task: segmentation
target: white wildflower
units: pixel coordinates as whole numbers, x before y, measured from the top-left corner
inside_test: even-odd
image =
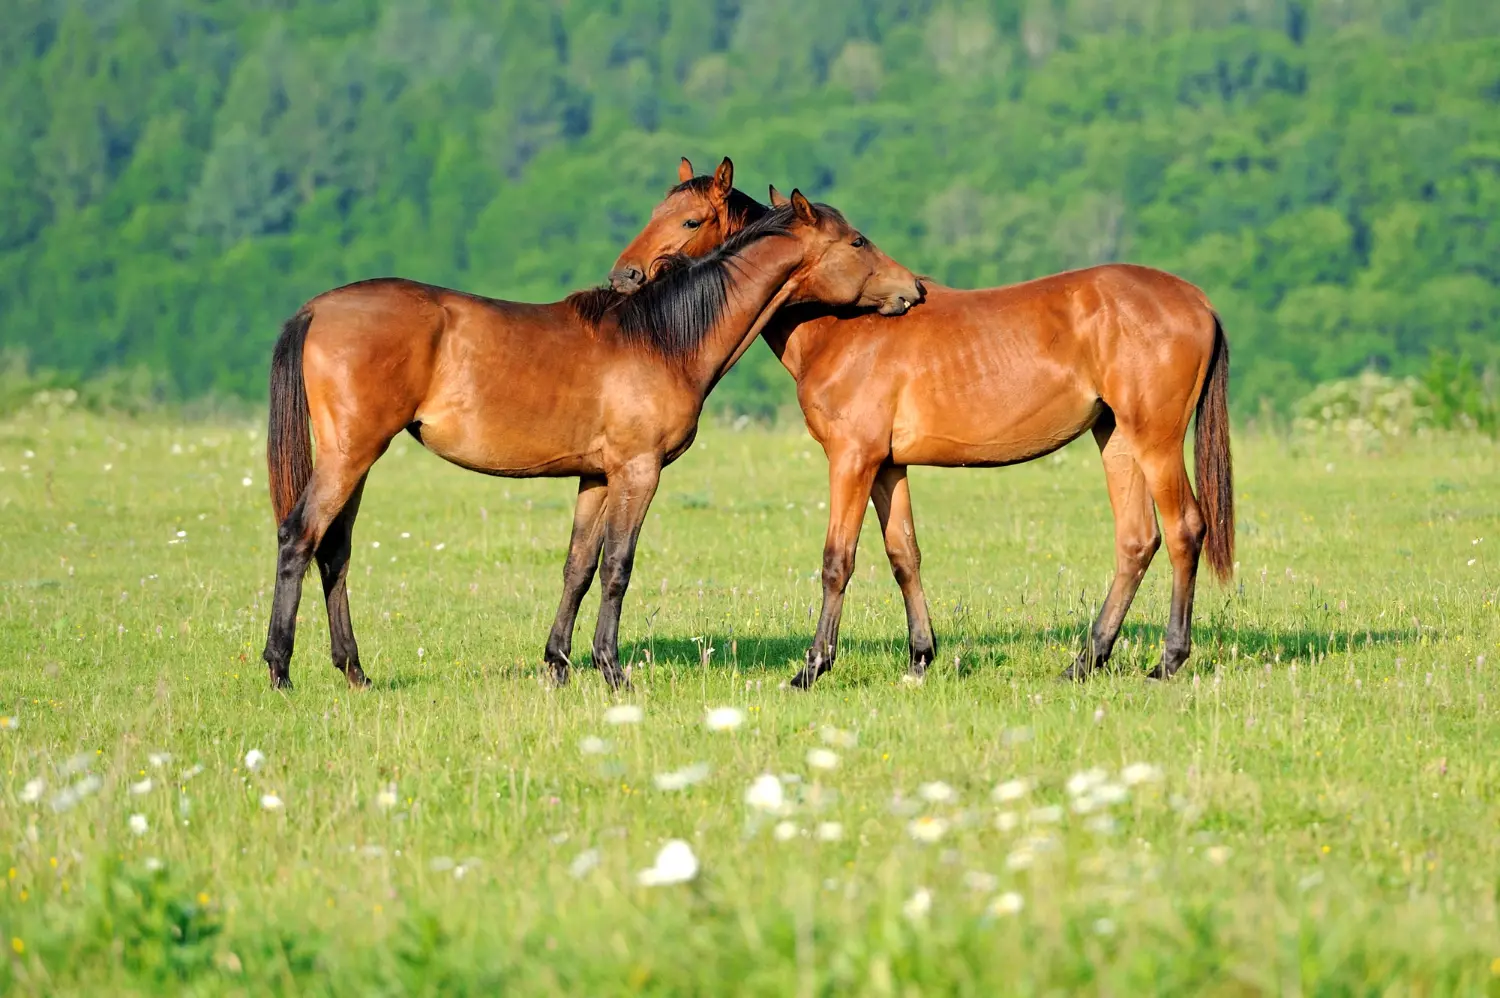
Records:
[[[996,815],[995,822],[996,829],[1004,833],[1008,833],[1015,830],[1019,824],[1019,817],[1015,811],[1002,811]]]
[[[1026,779],[1012,779],[998,784],[993,791],[992,797],[998,803],[1007,803],[1020,800],[1028,794],[1031,788],[1031,782]]]
[[[604,715],[605,722],[614,725],[637,724],[643,719],[643,712],[641,707],[633,704],[618,704],[607,709]]]
[[[265,754],[258,749],[251,749],[246,754],[244,758],[244,764],[247,769],[253,772],[259,770],[264,764],[266,760]]]
[[[1048,805],[1032,809],[1028,815],[1028,822],[1032,824],[1055,824],[1062,821],[1064,814],[1062,807],[1058,805]]]
[[[1095,787],[1090,795],[1095,802],[1108,806],[1121,803],[1128,799],[1129,791],[1123,786],[1116,783],[1108,782]]]
[[[604,740],[596,736],[591,735],[582,739],[580,743],[580,751],[586,755],[595,755],[602,754],[608,751],[609,747],[608,743]]]
[[[144,867],[149,872],[156,872],[164,869],[164,864],[162,860],[156,857],[149,857],[144,860]]]
[[[829,843],[838,842],[843,838],[844,832],[843,824],[836,822],[822,822],[817,826],[816,837],[820,842]]]
[[[920,784],[917,791],[919,797],[930,803],[941,804],[952,804],[959,798],[956,792],[950,785],[942,781],[933,781]]]
[[[929,815],[925,815],[908,822],[908,833],[914,840],[926,844],[931,844],[941,840],[948,830],[950,824],[943,818]]]
[[[785,807],[785,796],[781,781],[775,775],[763,774],[752,782],[745,795],[745,803],[752,808],[767,813],[780,813]]]
[[[964,874],[963,881],[966,888],[977,893],[989,893],[995,890],[999,882],[996,876],[985,871],[975,870],[969,870]]]
[[[1079,772],[1070,777],[1066,785],[1066,790],[1070,797],[1077,797],[1087,794],[1095,787],[1107,781],[1108,775],[1104,770],[1097,768],[1092,768],[1088,770]]]
[[[375,800],[376,806],[381,810],[389,810],[395,807],[398,802],[397,786],[393,783],[382,788],[377,794]]]
[[[678,791],[686,788],[705,779],[709,773],[709,766],[704,763],[697,763],[678,771],[655,775],[653,778],[656,789],[664,791]]]
[[[808,751],[806,758],[807,764],[813,769],[826,771],[835,769],[839,764],[839,756],[829,749],[821,748],[815,748]]]
[[[745,713],[737,707],[729,706],[711,708],[706,714],[705,723],[708,729],[712,731],[731,731],[740,727],[745,719]]]
[[[569,865],[569,874],[576,879],[581,879],[597,867],[600,861],[600,854],[598,849],[590,848],[578,854]]]
[[[153,780],[148,777],[140,781],[129,785],[129,792],[133,795],[143,795],[149,793],[153,788]]]
[[[820,737],[824,743],[838,748],[849,749],[853,748],[857,745],[858,739],[855,733],[830,726],[825,726],[820,729]]]
[[[991,915],[998,917],[1009,917],[1020,913],[1024,908],[1025,903],[1023,896],[1014,891],[1008,891],[997,896],[990,904],[988,910]]]
[[[164,752],[153,752],[148,754],[148,762],[154,768],[161,768],[172,759],[171,755]]]
[[[148,819],[142,814],[137,813],[131,815],[128,820],[128,824],[131,832],[138,836],[142,836],[146,834],[149,828]]]
[[[643,886],[661,886],[679,884],[694,880],[699,870],[699,863],[689,844],[681,839],[672,839],[667,842],[658,853],[653,866],[639,873],[638,880]]]
[[[777,842],[787,842],[798,836],[799,830],[793,822],[784,820],[776,824],[773,829],[773,836]]]
[[[1163,778],[1163,771],[1158,767],[1148,763],[1134,763],[1125,767],[1120,774],[1121,781],[1127,786],[1137,786],[1145,783],[1160,782]]]
[[[40,778],[35,778],[28,781],[24,786],[20,795],[20,800],[24,803],[34,803],[40,799],[45,789],[45,781]]]
[[[1006,864],[1007,870],[1016,871],[1030,869],[1035,864],[1035,854],[1028,848],[1023,847],[1013,851],[1007,856]]]
[[[274,794],[264,794],[260,799],[260,803],[262,808],[267,811],[275,811],[283,808],[284,804],[281,798]]]
[[[910,898],[903,903],[902,910],[903,915],[910,921],[922,921],[930,913],[932,902],[931,892],[926,887],[919,887]]]
[[[1232,850],[1228,847],[1220,845],[1216,845],[1207,849],[1205,853],[1206,858],[1215,866],[1221,866],[1225,864],[1232,854]]]

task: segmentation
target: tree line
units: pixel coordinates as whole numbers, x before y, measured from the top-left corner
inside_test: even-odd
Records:
[[[281,321],[312,293],[369,276],[400,275],[498,297],[547,300],[599,282],[688,155],[703,169],[731,154],[741,188],[760,197],[769,181],[836,204],[898,260],[947,284],[989,286],[1112,259],[1165,267],[1203,286],[1221,312],[1233,346],[1236,407],[1286,409],[1314,384],[1372,368],[1397,375],[1431,370],[1435,354],[1477,369],[1500,365],[1500,6],[1463,0],[792,0],[324,0],[12,0],[0,32],[0,347],[70,375],[146,368],[176,396],[263,396],[269,349]],[[758,414],[790,400],[790,380],[759,346],[714,396],[722,406]]]

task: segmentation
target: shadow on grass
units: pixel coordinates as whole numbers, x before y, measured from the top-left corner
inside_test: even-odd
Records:
[[[1186,668],[1207,658],[1223,662],[1235,646],[1238,662],[1259,664],[1280,656],[1283,662],[1348,651],[1351,638],[1356,650],[1415,642],[1419,632],[1410,628],[1342,633],[1324,631],[1247,628],[1220,631],[1198,628],[1195,634],[1194,652]],[[935,667],[942,668],[958,654],[960,678],[985,669],[1003,668],[1015,657],[1012,650],[1021,648],[1055,658],[1060,672],[1083,645],[1087,627],[1030,627],[938,634],[938,650]],[[794,668],[803,664],[812,630],[804,634],[740,637],[733,642],[725,635],[707,635],[702,645],[715,648],[709,667],[718,669]],[[621,646],[621,660],[641,665],[649,648],[657,664],[694,665],[701,660],[699,643],[684,638],[660,637]],[[908,660],[905,631],[894,631],[887,638],[851,637],[840,640],[840,658],[889,658],[892,667],[904,671]],[[1120,638],[1129,642],[1131,652],[1146,648],[1153,662],[1166,630],[1158,624],[1124,624]],[[1107,671],[1134,671],[1117,665],[1128,656],[1117,646],[1115,661]],[[589,659],[583,655],[579,667],[589,667]]]

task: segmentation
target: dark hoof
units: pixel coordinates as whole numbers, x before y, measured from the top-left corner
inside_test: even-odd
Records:
[[[350,687],[354,689],[366,689],[372,686],[370,679],[366,676],[358,665],[354,665],[347,669],[344,674]]]
[[[1160,664],[1147,674],[1146,679],[1156,681],[1169,681],[1172,677],[1172,672]]]
[[[568,685],[570,677],[570,665],[565,661],[559,661],[547,660],[546,665],[548,674],[554,686],[561,688]]]
[[[270,677],[270,682],[273,689],[289,691],[294,687],[288,674],[277,674],[273,672]]]
[[[911,657],[909,665],[908,674],[918,679],[923,678],[933,659],[934,653],[930,651],[924,652],[914,652]]]
[[[618,665],[605,665],[600,667],[600,671],[611,690],[618,691],[631,689],[629,677],[622,671]]]
[[[819,674],[810,667],[803,667],[793,678],[790,682],[790,687],[805,690],[811,688]]]

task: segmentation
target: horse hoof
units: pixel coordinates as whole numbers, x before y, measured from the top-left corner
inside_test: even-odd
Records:
[[[351,688],[360,690],[369,688],[373,685],[371,681],[358,666],[353,666],[345,672],[346,680]]]
[[[1153,681],[1164,682],[1171,679],[1171,673],[1166,670],[1163,666],[1159,665],[1146,675],[1146,679]]]
[[[1060,673],[1057,678],[1059,682],[1083,683],[1088,677],[1088,671],[1082,668],[1075,662]]]
[[[293,685],[289,675],[279,675],[272,673],[270,680],[272,689],[288,691],[292,690]]]
[[[794,688],[803,690],[810,689],[817,678],[818,673],[810,667],[805,667],[795,675],[789,684]]]
[[[603,666],[600,671],[611,690],[616,691],[627,690],[631,688],[629,679],[618,666]]]

